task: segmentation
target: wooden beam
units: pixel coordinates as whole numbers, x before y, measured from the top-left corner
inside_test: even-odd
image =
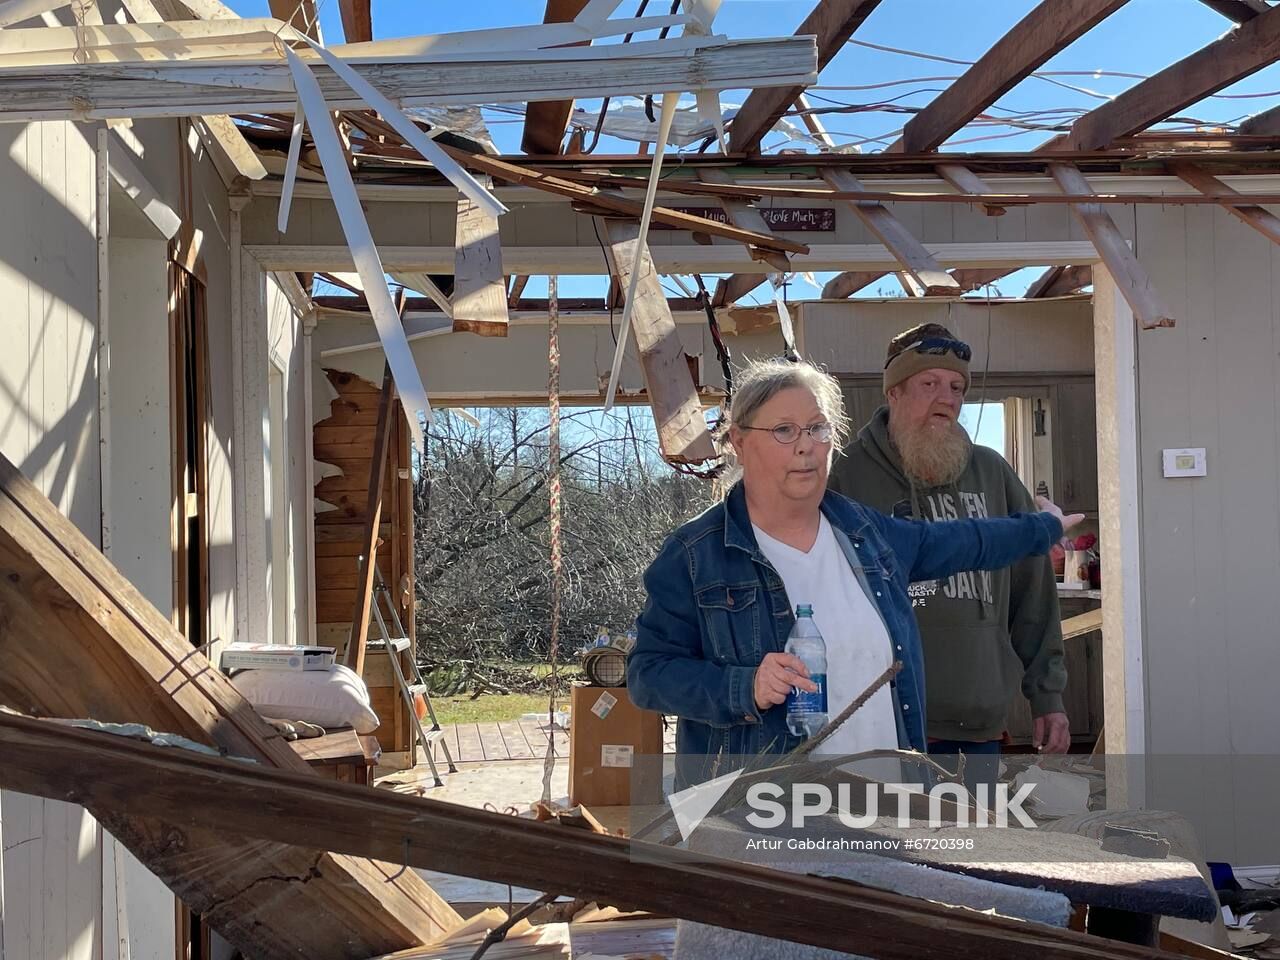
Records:
[[[929,248],[939,263],[947,267],[984,267],[1069,264],[1093,261],[1097,255],[1088,240],[931,243]],[[748,274],[761,276],[774,271],[770,265],[752,260],[740,244],[655,243],[651,238],[649,251],[661,274]],[[607,276],[612,270],[597,246],[522,246],[504,245],[504,268],[515,274]],[[352,270],[352,254],[346,246],[334,244],[269,244],[246,244],[246,248],[267,270],[317,270],[332,273]],[[795,269],[816,272],[851,270],[899,270],[895,257],[879,242],[861,244],[827,243],[815,245],[811,254],[794,258]],[[388,272],[421,272],[448,275],[454,267],[455,246],[400,246],[386,243],[378,247]]]
[[[1100,608],[1061,620],[1062,638],[1066,640],[1085,635],[1102,629],[1103,621],[1103,611]]]
[[[1263,0],[1200,0],[1204,4],[1223,16],[1237,23],[1243,23],[1270,9],[1269,5]]]
[[[734,153],[758,153],[764,137],[805,90],[805,83],[788,86],[753,89],[731,122],[729,136],[729,152]],[[813,36],[817,38],[818,72],[822,70],[835,55],[842,50],[849,39],[879,4],[881,0],[817,0],[816,5],[797,30],[795,36]]]
[[[733,225],[771,236],[772,232],[759,210],[744,200],[728,197],[720,197],[719,201]],[[758,277],[745,278],[736,274],[718,283],[713,305],[722,305],[736,302],[739,298],[759,286],[762,280]],[[766,261],[783,273],[792,271],[792,265],[786,254],[770,252],[757,247],[747,246],[754,259]],[[697,173],[700,182],[724,185],[733,183],[732,177],[724,171],[716,168],[701,168]]]
[[[320,34],[315,0],[269,0],[269,7],[272,17],[288,23],[300,32],[316,40],[320,40]]]
[[[1058,205],[1085,202],[1110,205],[1131,206],[1136,204],[1169,205],[1205,205],[1221,202],[1193,194],[1177,194],[1137,191],[1133,192],[1079,195],[1034,192],[1008,193],[989,188],[986,193],[944,192],[911,189],[889,190],[844,190],[816,187],[772,186],[729,184],[709,184],[672,178],[663,181],[663,192],[715,198],[729,197],[757,201],[763,198],[789,198],[811,200],[880,203],[936,203],[957,205],[988,204],[1001,206],[1028,205]],[[535,170],[541,176],[554,176],[563,183],[571,182],[580,188],[588,184],[604,189],[644,189],[648,182],[641,178],[576,170],[555,171],[518,167],[522,171]],[[1037,157],[1041,167],[1034,172],[1043,172],[1051,162],[1074,162],[1074,155],[1069,151],[1061,155]],[[1280,192],[1267,192],[1248,196],[1251,203],[1280,203]]]
[[[1241,135],[1262,136],[1275,136],[1280,135],[1280,105],[1254,115],[1240,124],[1238,131]]]
[[[645,49],[637,42],[628,53],[601,57],[596,48],[540,50],[503,60],[485,60],[378,57],[353,61],[349,66],[393,101],[409,107],[459,102],[530,101],[629,94],[638,89],[736,89],[752,84],[763,86],[813,82],[817,54],[812,39],[796,38],[708,42],[704,38],[676,39]],[[74,119],[78,120],[292,112],[296,101],[289,64],[275,57],[265,60],[149,61],[145,63],[92,63],[68,65],[0,77],[0,115],[6,120]],[[364,110],[370,106],[325,64],[310,62],[330,110]],[[162,98],[155,95],[158,85],[166,91]],[[220,83],[206,82],[215,73]]]
[[[1274,7],[1237,27],[1214,42],[1130,88],[1113,99],[1076,120],[1067,135],[1066,145],[1069,150],[1101,150],[1118,138],[1133,135],[1274,62],[1280,54],[1280,7]]]
[[[142,814],[171,816],[179,823],[196,823],[281,844],[312,843],[318,836],[336,849],[395,860],[407,865],[560,893],[833,950],[850,949],[885,960],[910,960],[938,954],[939,937],[945,938],[947,958],[961,960],[1178,960],[1164,951],[815,876],[782,872],[764,867],[491,812],[410,795],[278,771],[9,714],[0,714],[0,786],[34,795],[118,807]]]
[[[339,6],[343,28],[345,43],[351,43],[368,42],[373,40],[373,35],[371,13],[371,0],[339,0]]]
[[[975,174],[967,167],[956,164],[939,164],[936,168],[936,172],[947,182],[961,193],[972,194],[983,194],[996,192],[986,182]],[[984,203],[983,207],[987,216],[1003,216],[1006,212],[1006,207],[993,203]]]
[[[902,287],[905,295],[909,298],[919,298],[928,295],[924,287],[920,285],[912,275],[904,271],[896,271],[895,275]]]
[[[1171,162],[1166,165],[1178,177],[1207,196],[1231,198],[1240,198],[1241,194],[1194,164],[1179,162]],[[1226,211],[1273,242],[1280,244],[1280,217],[1260,206],[1223,205]]]
[[[642,215],[643,205],[554,175],[545,171],[525,168],[494,157],[468,153],[446,145],[442,145],[447,153],[463,165],[496,178],[528,186],[576,199],[589,206],[638,218]],[[722,236],[747,245],[775,252],[809,253],[807,245],[766,233],[746,229],[656,205],[652,212],[652,220],[682,229]]]
[[[902,137],[888,149],[892,152],[921,153],[934,150],[994,103],[1022,80],[1102,20],[1125,4],[1128,0],[1043,0],[997,41],[994,46],[905,125]]]
[[[49,717],[94,718],[105,722],[138,723],[186,737],[304,779],[310,769],[206,658],[7,460],[0,455],[0,637],[0,703]],[[246,955],[275,958],[371,956],[435,939],[458,922],[458,916],[411,871],[387,883],[398,868],[316,851],[313,840],[296,847],[246,840],[191,817],[181,828],[165,818],[137,815],[120,805],[92,805],[90,811],[181,898]]]
[[[658,433],[660,448],[665,459],[674,463],[698,463],[713,459],[716,454],[694,383],[659,276],[645,245],[632,316],[632,330]],[[605,230],[613,261],[613,271],[623,289],[629,289],[637,245],[641,243],[638,224],[627,221],[605,221]]]
[[[735,303],[767,281],[767,274],[746,274],[736,273],[726,278],[718,281],[713,299],[713,306],[725,306]]]
[[[1159,297],[1146,273],[1112,219],[1101,205],[1087,203],[1072,204],[1071,209],[1114,279],[1117,286],[1143,328],[1173,326],[1175,322],[1170,312]],[[1090,190],[1088,182],[1078,169],[1067,164],[1051,164],[1050,172],[1061,189],[1066,193],[1083,194]]]
[[[927,295],[959,295],[960,285],[939,265],[935,259],[886,207],[876,202],[845,202],[892,255]],[[863,185],[846,169],[828,168],[822,171],[823,179],[835,190],[851,192],[863,191]]]
[[[888,274],[882,271],[847,271],[839,274],[824,285],[821,294],[821,299],[843,299],[864,288],[879,279]]]
[[[719,201],[731,223],[744,230],[748,230],[766,236],[772,236],[773,232],[764,219],[762,213],[755,207],[743,200],[722,196]],[[792,268],[791,262],[785,254],[749,245],[748,248],[754,258],[768,262],[780,272],[790,272]],[[698,170],[697,174],[700,182],[725,185],[733,184],[733,179],[726,171],[716,168],[705,167]]]
[[[392,441],[392,423],[395,394],[394,380],[389,364],[384,366],[384,374],[379,399],[365,506],[365,521],[356,581],[357,597],[344,662],[358,674],[363,675],[370,616],[376,599],[373,594],[375,570],[387,469]],[[401,289],[399,308],[403,320],[404,293]]]
[[[1047,298],[1075,293],[1093,283],[1093,271],[1091,265],[1065,265],[1051,267],[1030,285],[1024,296],[1025,299]]]
[[[565,134],[574,105],[573,99],[528,103],[526,110],[522,136],[521,149],[524,153],[548,155],[561,153]],[[562,23],[574,20],[586,6],[588,0],[547,0],[543,23]]]
[[[506,337],[508,330],[507,294],[502,264],[502,252],[497,219],[467,197],[460,195],[457,206],[454,283],[451,303],[454,332],[473,332],[480,335]],[[492,188],[492,181],[483,177],[481,181],[487,190]]]
[[[960,268],[951,272],[953,277],[964,291],[977,290],[995,282],[1015,272],[1021,268],[994,268],[982,269]]]
[[[225,114],[204,115],[200,119],[212,142],[212,151],[220,152],[234,172],[229,180],[224,174],[224,184],[229,187],[233,185],[235,176],[243,177],[249,180],[264,180],[268,173],[258,154],[245,138],[236,124]]]
[[[515,309],[519,303],[524,290],[526,288],[530,278],[528,275],[517,275],[513,279],[508,297],[508,309]]]

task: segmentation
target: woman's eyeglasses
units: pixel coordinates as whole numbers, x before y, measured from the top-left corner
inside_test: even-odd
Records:
[[[944,355],[950,352],[963,362],[969,362],[971,358],[971,350],[970,345],[962,341],[945,338],[926,338],[907,345],[897,354],[887,360],[885,364],[886,369],[899,354],[910,351],[930,355]]]
[[[770,428],[766,428],[743,426],[739,429],[770,432],[779,444],[787,445],[795,443],[804,432],[816,443],[828,443],[832,441],[834,434],[834,428],[830,422],[820,422],[806,427],[802,427],[795,423],[785,422]]]

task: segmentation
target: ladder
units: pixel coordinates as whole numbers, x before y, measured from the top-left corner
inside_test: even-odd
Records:
[[[414,737],[425,753],[435,786],[444,786],[433,755],[437,742],[443,751],[449,773],[456,773],[456,768],[441,727],[436,717],[427,686],[422,677],[414,656],[410,658],[412,683],[408,683],[401,665],[401,653],[411,649],[412,644],[399,617],[394,600],[375,562],[373,563],[374,593],[371,608],[382,638],[368,641],[367,646],[372,649],[383,649],[387,651],[397,685],[411,721]],[[418,715],[414,701],[414,694],[422,695],[431,724],[430,729],[426,729]],[[390,632],[382,611],[380,600],[384,601],[396,632]]]

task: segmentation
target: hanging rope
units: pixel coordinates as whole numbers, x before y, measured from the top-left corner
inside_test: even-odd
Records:
[[[548,744],[544,761],[542,803],[549,806],[551,802],[551,783],[555,762],[555,708],[560,685],[557,667],[563,585],[563,569],[561,523],[560,418],[560,365],[558,299],[558,278],[552,274],[548,279],[549,336],[549,375],[548,398],[549,420],[549,520],[551,565],[552,569],[550,654],[551,684],[548,707]]]

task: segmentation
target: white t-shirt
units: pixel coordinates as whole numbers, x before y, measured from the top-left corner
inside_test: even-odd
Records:
[[[753,524],[755,536],[762,552],[781,576],[793,613],[797,605],[807,604],[813,607],[813,618],[826,643],[829,719],[833,719],[891,665],[891,644],[884,622],[857,580],[825,516],[821,516],[818,536],[812,548],[806,553],[773,538]],[[899,747],[890,688],[886,684],[827,740],[814,753],[832,755],[845,755],[876,749],[894,749]]]

